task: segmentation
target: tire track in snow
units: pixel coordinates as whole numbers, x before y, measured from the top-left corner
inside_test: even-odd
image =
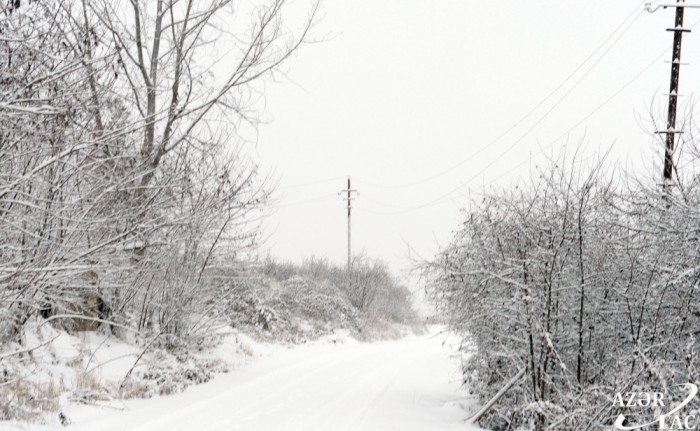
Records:
[[[459,381],[451,378],[458,369],[458,363],[441,342],[443,337],[423,336],[384,342],[334,345],[310,345],[277,352],[225,375],[217,376],[212,382],[192,387],[180,394],[148,400],[126,401],[129,411],[86,416],[66,431],[358,431],[426,431],[464,431],[466,415],[455,403],[465,398],[459,387]]]

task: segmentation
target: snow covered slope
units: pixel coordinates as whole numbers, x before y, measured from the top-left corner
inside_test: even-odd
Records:
[[[73,425],[66,427],[33,427],[32,430],[114,431],[188,431],[192,430],[289,431],[397,430],[406,431],[420,430],[441,431],[470,429],[463,424],[467,416],[463,408],[465,396],[461,389],[457,363],[450,348],[443,345],[444,335],[434,334],[376,343],[317,343],[279,351],[226,375],[220,375],[211,382],[186,389],[184,393],[145,400],[125,401],[123,411],[99,409],[95,407],[75,406],[65,410]],[[5,424],[0,426],[0,430],[26,429]]]

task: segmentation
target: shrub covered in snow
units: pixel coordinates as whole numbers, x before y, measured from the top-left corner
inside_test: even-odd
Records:
[[[416,317],[409,291],[395,281],[384,265],[378,262],[369,263],[359,258],[353,276],[353,284],[348,283],[347,271],[324,260],[310,259],[299,265],[279,263],[269,258],[262,265],[256,277],[248,277],[230,282],[224,291],[235,291],[236,295],[223,295],[230,298],[227,307],[233,326],[249,328],[264,338],[298,342],[328,334],[337,329],[347,329],[356,334],[366,331],[389,334],[391,324],[414,324]],[[228,281],[237,279],[229,276]]]
[[[598,165],[589,170],[563,169],[561,163],[552,165],[528,186],[487,194],[466,213],[460,229],[432,263],[431,296],[449,316],[453,329],[471,340],[462,347],[471,357],[465,362],[464,377],[485,402],[523,369],[525,376],[505,394],[481,422],[494,430],[521,429],[609,429],[621,411],[611,400],[617,392],[640,391],[674,393],[674,384],[699,381],[700,358],[694,343],[700,327],[700,303],[696,300],[699,279],[700,184],[695,176],[671,196],[658,189],[617,187]],[[635,412],[637,423],[653,421],[653,409]]]

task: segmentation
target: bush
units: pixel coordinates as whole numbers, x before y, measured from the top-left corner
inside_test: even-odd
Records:
[[[560,164],[553,164],[548,172],[533,180],[531,185],[488,194],[473,205],[450,244],[432,262],[431,296],[449,316],[453,329],[469,339],[462,349],[471,355],[464,368],[465,380],[470,380],[484,401],[491,397],[522,369],[526,370],[525,378],[502,398],[481,423],[492,429],[609,429],[620,412],[612,403],[613,394],[631,390],[672,393],[674,383],[698,381],[700,365],[695,347],[696,330],[700,325],[700,304],[693,297],[700,280],[700,237],[700,183],[694,180],[673,197],[645,187],[616,189],[599,164],[586,170],[562,169]],[[651,411],[639,414],[639,421],[651,420]]]
[[[409,291],[394,281],[383,262],[375,261],[371,265],[360,259],[354,269],[353,287],[349,289],[346,269],[329,264],[327,261],[312,258],[299,265],[288,263],[279,263],[268,257],[261,266],[260,274],[256,276],[251,274],[243,280],[224,283],[223,292],[235,292],[235,294],[224,294],[229,300],[226,306],[233,325],[248,328],[265,338],[280,339],[293,342],[300,342],[331,333],[336,329],[347,329],[357,334],[365,330],[370,322],[388,321],[395,325],[413,323],[417,320],[412,305]],[[377,324],[378,328],[387,329],[387,325]]]

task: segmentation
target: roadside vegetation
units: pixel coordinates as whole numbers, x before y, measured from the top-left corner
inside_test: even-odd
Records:
[[[263,339],[298,343],[344,328],[361,337],[373,333],[379,322],[404,322],[412,319],[408,297],[380,263],[358,263],[355,284],[345,283],[338,269],[322,264],[311,277],[313,264],[303,265],[288,277],[280,272],[283,265],[268,262],[260,272],[250,257],[257,253],[260,218],[272,189],[249,152],[240,130],[255,129],[264,86],[310,38],[318,10],[317,2],[196,0],[18,0],[4,3],[0,12],[0,295],[0,419],[40,420],[43,412],[56,412],[62,395],[79,402],[176,392],[187,385],[208,380],[213,372],[226,370],[230,366],[206,354],[233,336],[232,356],[252,348],[239,330],[250,330]]]
[[[661,187],[650,179],[636,179],[611,168],[604,161],[592,162],[560,157],[533,173],[531,180],[506,189],[491,189],[472,202],[451,242],[427,266],[431,297],[448,316],[452,329],[465,337],[463,378],[484,403],[499,393],[491,409],[479,420],[482,426],[496,430],[593,430],[610,428],[623,409],[613,403],[614,394],[632,391],[661,392],[680,399],[678,383],[697,382],[700,363],[696,341],[700,324],[700,308],[696,297],[700,278],[700,211],[700,182],[691,168],[699,153],[691,141],[685,141],[677,155],[678,166],[686,166],[675,186]],[[647,423],[654,419],[654,409],[624,410],[631,423]]]

